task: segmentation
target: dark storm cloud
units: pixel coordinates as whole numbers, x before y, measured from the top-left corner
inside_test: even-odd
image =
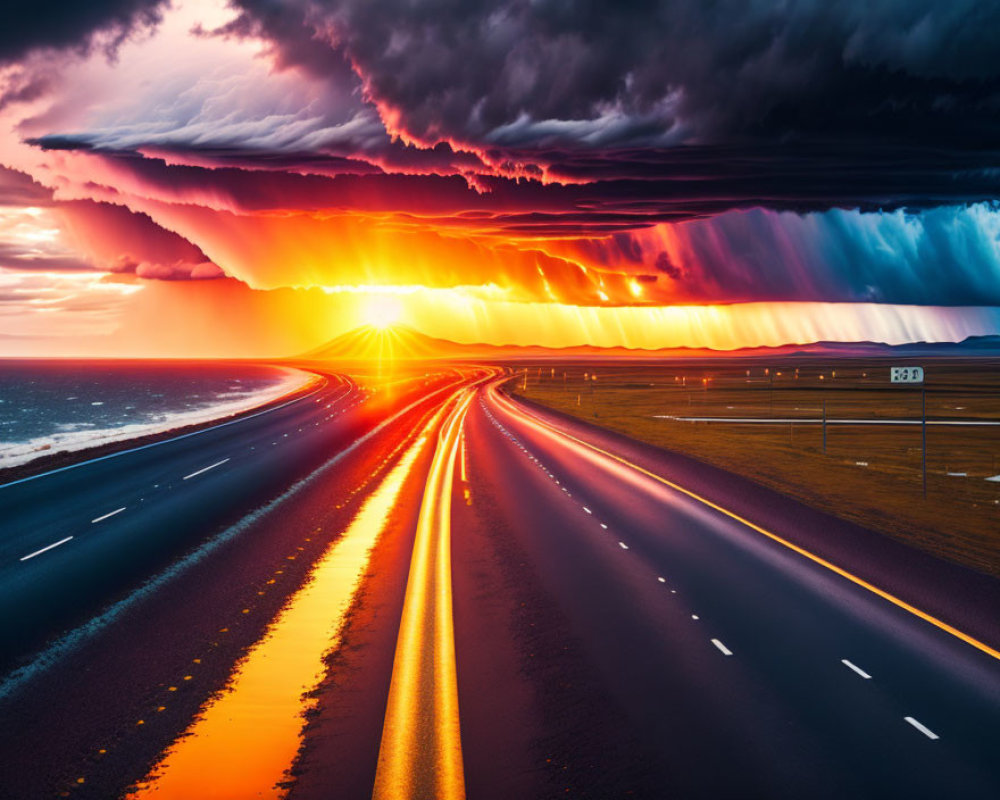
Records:
[[[296,0],[239,0],[230,4],[239,11],[235,18],[221,27],[209,30],[199,27],[194,30],[197,35],[229,37],[240,39],[262,39],[273,43],[278,68],[300,67],[329,81],[338,83],[344,88],[350,90],[356,86],[356,79],[343,52],[317,35],[313,11],[310,4]]]
[[[420,142],[426,150],[380,136],[344,142],[318,155],[331,161],[288,167],[305,173],[364,172],[361,162],[389,172],[476,175],[476,187],[503,192],[500,176],[600,183],[600,189],[569,192],[570,210],[624,213],[650,221],[666,221],[754,206],[805,211],[831,207],[890,208],[983,200],[997,196],[1000,156],[1000,2],[923,0],[758,2],[544,0],[496,2],[469,0],[235,0],[238,17],[210,34],[269,40],[278,67],[301,69],[334,85],[338,98],[360,94],[377,105],[390,133]],[[241,155],[234,148],[219,163],[250,167],[262,154]],[[523,220],[523,232],[538,222]]]
[[[109,33],[107,46],[113,47],[139,25],[150,25],[158,21],[166,0],[51,0],[42,4],[31,0],[4,0],[0,28],[0,63],[13,61],[38,48],[79,48],[88,46],[94,33]]]
[[[56,132],[32,141],[48,149],[137,149],[182,164],[328,176],[369,175],[367,183],[340,182],[333,193],[366,206],[390,204],[388,173],[462,175],[474,186],[506,198],[486,205],[508,209],[502,223],[515,232],[549,235],[562,226],[587,225],[588,214],[604,233],[637,224],[680,220],[754,206],[803,211],[835,207],[890,209],[992,199],[1000,189],[1000,13],[1000,3],[923,0],[765,2],[526,0],[484,3],[473,0],[235,0],[236,18],[207,35],[265,40],[279,69],[301,69],[330,83],[324,126],[356,113],[373,119],[311,150],[240,149],[238,138],[209,146],[184,140],[182,131],[145,144],[107,127],[97,134]],[[281,204],[282,198],[254,200],[255,195],[287,186],[278,179],[253,182],[222,170],[220,184],[240,183],[240,205]],[[583,188],[511,186],[510,176],[591,184]],[[457,203],[435,201],[419,188],[403,207],[452,208]],[[157,5],[128,4],[100,7],[115,20]],[[359,84],[384,115],[388,135],[362,99]],[[418,148],[390,138],[395,132],[422,141]],[[328,186],[316,184],[320,197],[332,194]]]
[[[498,233],[540,237],[609,234],[657,224],[709,217],[732,210],[760,207],[804,213],[838,207],[870,211],[932,207],[990,200],[1000,194],[1000,152],[950,153],[928,148],[821,148],[803,145],[773,146],[753,151],[740,147],[680,147],[655,151],[603,151],[595,153],[545,153],[552,172],[577,178],[591,173],[591,181],[547,184],[481,175],[475,189],[458,174],[403,174],[363,168],[362,160],[349,169],[337,159],[285,153],[268,156],[231,149],[216,161],[211,150],[181,149],[178,164],[132,152],[103,151],[82,143],[76,148],[114,167],[113,175],[126,168],[155,197],[169,200],[202,195],[206,204],[249,212],[276,210],[322,211],[331,209],[412,214],[427,224],[465,228],[480,225]],[[58,149],[70,148],[70,141],[60,136],[55,143]],[[652,257],[632,251],[627,260]],[[96,169],[91,180],[97,181],[104,170]],[[47,148],[49,138],[34,142]]]
[[[401,128],[427,141],[449,136],[468,143],[498,141],[507,146],[559,141],[600,145],[793,136],[883,136],[937,141],[956,133],[980,142],[996,131],[1000,69],[1000,4],[978,0],[898,0],[838,2],[706,2],[702,0],[548,0],[496,2],[461,0],[421,3],[404,0],[340,0],[315,4],[325,13],[312,16],[316,41],[319,19],[333,32],[328,38],[349,55],[374,98],[401,112]]]

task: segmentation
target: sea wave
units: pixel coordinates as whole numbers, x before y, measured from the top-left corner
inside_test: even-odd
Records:
[[[165,413],[158,412],[141,422],[101,428],[83,427],[92,423],[62,424],[53,433],[21,442],[0,442],[0,469],[21,466],[41,457],[64,452],[73,452],[169,431],[188,426],[221,420],[266,404],[306,386],[319,379],[314,374],[288,367],[280,367],[284,374],[279,380],[263,389],[245,393],[225,392],[216,397],[223,402],[213,402],[188,410]]]

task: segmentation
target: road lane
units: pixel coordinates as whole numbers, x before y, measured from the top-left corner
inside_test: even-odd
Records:
[[[473,496],[499,492],[496,503],[535,564],[539,579],[560,601],[603,679],[631,720],[665,785],[683,796],[713,796],[740,791],[742,796],[885,796],[901,792],[934,797],[960,784],[967,796],[992,796],[999,786],[994,754],[1000,742],[1000,685],[995,658],[793,552],[783,549],[730,517],[601,454],[552,433],[502,400],[491,398],[477,412],[487,416],[495,436],[469,439],[470,470],[492,472],[494,485],[473,486]],[[843,659],[861,664],[876,678],[864,681],[844,668]],[[940,738],[917,735],[908,718],[917,720]]]
[[[113,502],[117,496],[142,495],[145,491],[162,488],[162,483],[178,479],[191,470],[177,474],[174,465],[196,460],[206,454],[242,449],[244,442],[258,439],[264,432],[285,429],[302,415],[316,416],[322,402],[341,403],[358,391],[353,385],[331,376],[330,382],[307,395],[269,409],[134,449],[128,449],[8,483],[0,486],[0,500],[6,512],[4,536],[0,541],[0,566],[10,544],[76,522],[72,515],[77,508],[89,510],[88,518],[94,518],[123,504]],[[60,503],[52,503],[52,498],[60,498]]]
[[[0,542],[0,669],[9,668],[52,635],[86,617],[98,605],[139,581],[213,528],[239,516],[319,460],[337,435],[333,420],[285,446],[282,456],[249,449],[258,441],[301,420],[319,421],[328,402],[332,412],[361,394],[353,386],[337,380],[320,391],[280,408],[162,443],[0,487],[0,502],[3,508],[3,533]],[[182,477],[217,461],[217,470],[185,482]],[[39,551],[35,557],[22,562],[23,555]],[[47,547],[54,541],[66,542],[58,548]]]

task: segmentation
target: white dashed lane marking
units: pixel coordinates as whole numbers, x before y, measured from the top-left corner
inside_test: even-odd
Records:
[[[725,656],[731,656],[733,653],[726,646],[726,645],[716,638],[711,639],[711,641],[714,646],[722,652]]]
[[[842,659],[841,662],[842,663],[861,677],[867,680],[872,678],[872,676],[862,669],[850,661],[846,659]]]
[[[121,507],[117,509],[100,516],[92,520],[91,519],[91,524],[97,523],[103,521],[116,515],[126,510],[127,507]]]
[[[188,480],[191,478],[195,477],[224,464],[228,462],[231,458],[226,458],[222,460],[184,476],[182,480]]]
[[[940,737],[935,733],[917,720],[910,716],[906,716],[904,720],[931,740],[938,740]]]
[[[23,562],[33,558],[39,555],[68,542],[74,538],[73,536],[68,536],[63,539],[48,545],[27,555],[20,558],[19,560]]]

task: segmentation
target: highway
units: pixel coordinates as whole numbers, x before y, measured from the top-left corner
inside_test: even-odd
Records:
[[[333,372],[301,399],[202,432],[0,488],[6,533],[0,545],[0,620],[5,668],[0,683],[0,797],[119,797],[131,786],[157,798],[328,797],[332,785],[343,798],[677,797],[684,798],[997,797],[1000,791],[1000,654],[995,649],[996,585],[903,551],[720,471],[706,472],[506,396],[498,368],[444,367],[389,379],[364,381]],[[893,572],[940,577],[940,584],[917,594]]]

